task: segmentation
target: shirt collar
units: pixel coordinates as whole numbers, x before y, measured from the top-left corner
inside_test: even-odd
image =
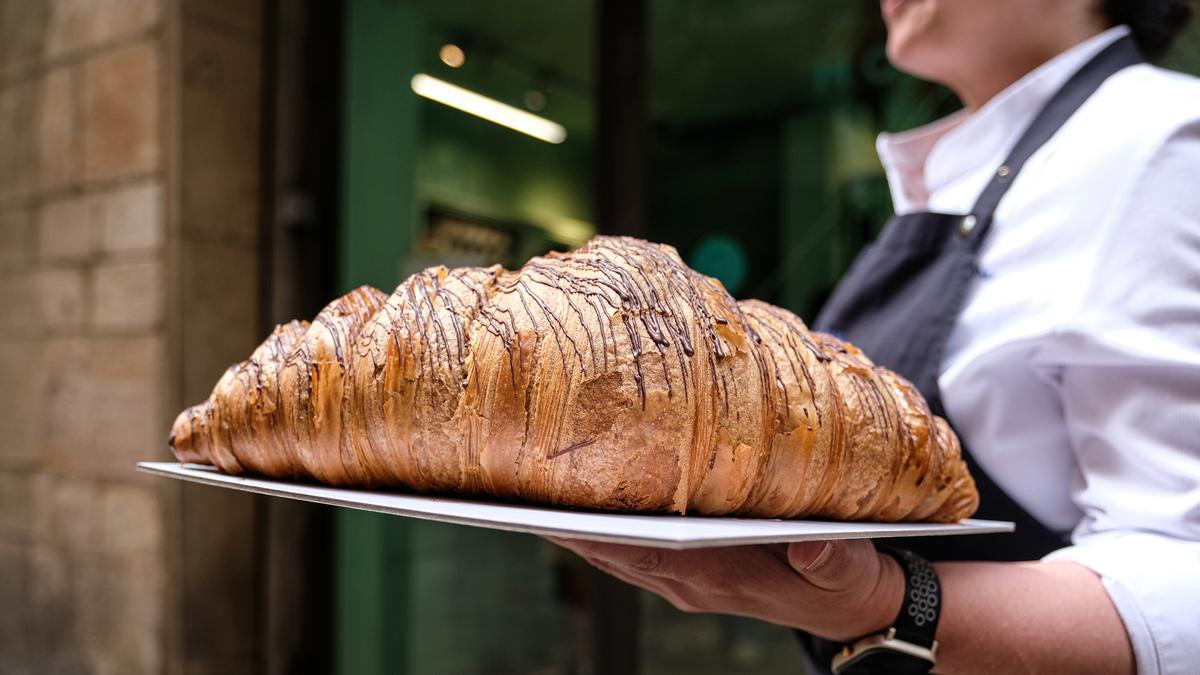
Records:
[[[1055,93],[1084,65],[1107,46],[1130,33],[1128,26],[1121,25],[1107,30],[1084,41],[1061,53],[1032,71],[994,97],[972,114],[962,110],[927,125],[899,133],[881,133],[877,140],[877,149],[888,179],[896,212],[903,213],[925,210],[931,194],[963,178],[984,164],[1002,161],[1038,113]]]

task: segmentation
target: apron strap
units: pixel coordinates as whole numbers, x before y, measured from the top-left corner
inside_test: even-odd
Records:
[[[1080,69],[1048,102],[1034,119],[976,201],[969,216],[977,225],[966,230],[969,234],[973,228],[972,246],[976,251],[982,243],[990,227],[993,213],[1028,159],[1039,150],[1110,76],[1129,66],[1143,63],[1144,59],[1131,36],[1124,36],[1105,48]]]

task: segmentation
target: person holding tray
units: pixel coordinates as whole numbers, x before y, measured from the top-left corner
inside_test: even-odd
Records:
[[[898,213],[847,273],[816,322],[817,328],[851,340],[880,364],[914,381],[935,412],[948,418],[963,441],[982,498],[978,516],[1017,522],[1013,536],[898,540],[879,547],[867,540],[683,551],[559,540],[605,572],[663,596],[682,610],[751,616],[804,631],[813,672],[867,673],[1008,672],[1185,674],[1200,670],[1200,385],[1200,81],[1144,63],[1164,52],[1194,10],[1190,0],[882,0],[889,58],[897,68],[953,89],[965,109],[923,128],[881,136],[878,145]]]

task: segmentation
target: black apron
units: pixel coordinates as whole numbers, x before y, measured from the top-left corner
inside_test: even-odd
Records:
[[[995,209],[1028,159],[1052,136],[1109,76],[1126,67],[1144,62],[1132,38],[1127,36],[1108,46],[1072,76],[1040,111],[981,194],[970,213],[964,216],[929,212],[893,216],[877,239],[862,251],[827,302],[814,323],[814,328],[842,337],[859,347],[876,363],[905,376],[919,389],[935,414],[946,417],[937,381],[944,347],[963,306],[971,284],[978,271],[978,253],[990,229]],[[964,455],[982,499],[976,517],[1016,522],[1014,534],[896,539],[887,543],[914,551],[931,560],[1035,560],[1067,544],[1066,534],[1051,531],[1008,496],[982,469],[964,445]],[[825,669],[839,645],[800,633],[817,669]]]
[[[996,207],[1026,162],[1112,73],[1143,61],[1131,37],[1125,37],[1108,46],[1078,71],[1044,106],[985,188],[968,216],[927,212],[893,216],[878,238],[859,255],[815,321],[814,327],[846,339],[864,351],[873,361],[910,379],[927,400],[933,413],[946,417],[937,381],[944,348],[978,270],[977,255],[990,229]],[[1066,544],[1066,533],[1052,532],[1022,508],[994,483],[963,447],[964,455],[979,489],[981,501],[977,517],[1013,521],[1017,526],[1015,534],[907,539],[892,543],[915,551],[932,560],[1035,560]]]

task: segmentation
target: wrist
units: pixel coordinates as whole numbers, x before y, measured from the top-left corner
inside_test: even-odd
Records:
[[[936,570],[929,562],[907,550],[884,548],[885,557],[893,558],[900,569],[904,584],[899,608],[885,628],[873,630],[848,643],[832,660],[831,667],[836,675],[861,675],[881,673],[927,674],[936,662],[937,643],[936,634],[941,608],[940,582]],[[880,572],[881,583],[885,585],[888,574],[882,566]],[[882,595],[887,598],[889,594],[886,590]]]

